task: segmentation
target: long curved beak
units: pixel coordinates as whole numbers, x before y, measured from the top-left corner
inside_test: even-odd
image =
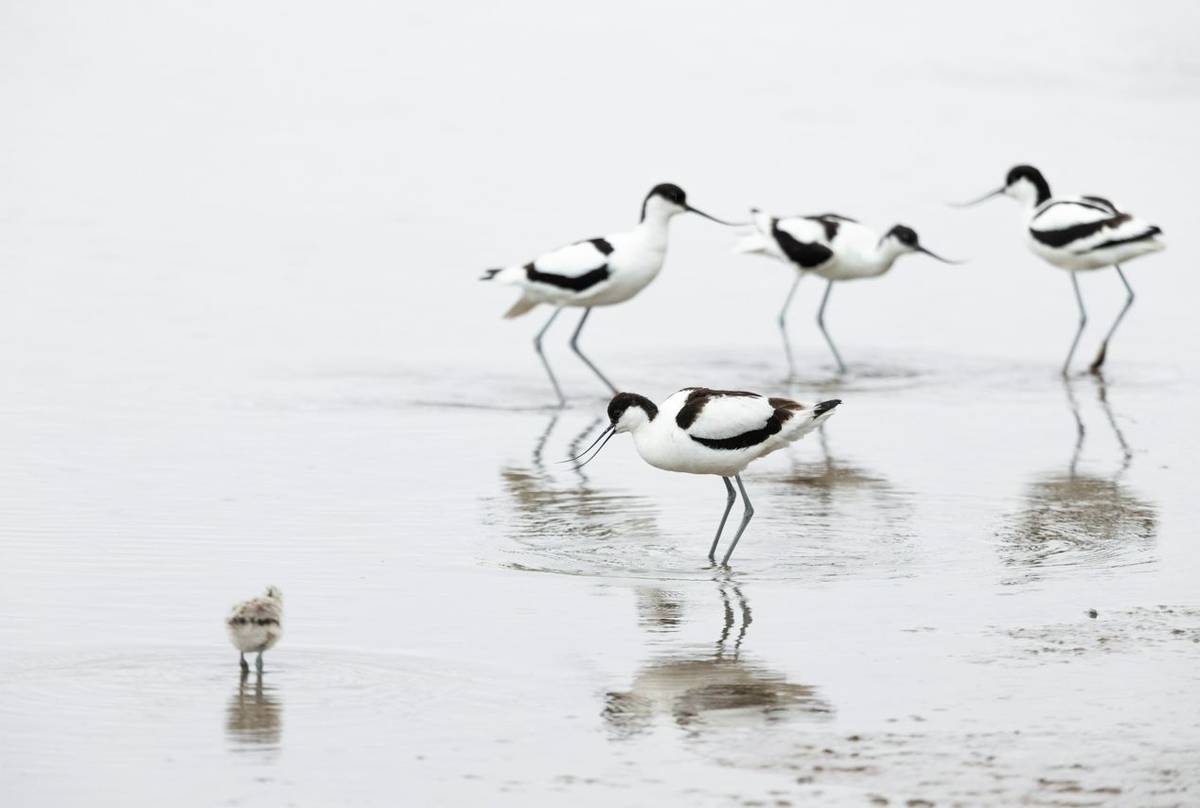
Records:
[[[615,432],[615,424],[610,424],[585,450],[575,457],[557,462],[564,463],[577,462],[586,455],[599,443],[600,447],[593,456],[579,466],[584,465],[597,455],[607,441]],[[603,438],[604,443],[600,443]]]
[[[950,207],[963,208],[973,206],[983,202],[993,197],[1003,195],[1006,189],[1001,187],[986,194],[976,199],[970,201],[958,203],[949,203]]]
[[[946,259],[938,255],[922,246],[917,245],[915,249],[917,251],[927,255],[943,263],[954,265],[960,265],[966,262],[961,261]]]
[[[742,222],[738,223],[725,221],[704,212],[690,205],[685,204],[684,206],[687,211],[694,213],[715,222],[725,226],[736,227],[744,226],[750,223],[746,222]]]

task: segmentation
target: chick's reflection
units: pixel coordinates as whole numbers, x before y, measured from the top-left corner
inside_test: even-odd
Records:
[[[226,712],[226,732],[228,740],[235,749],[251,747],[278,748],[281,736],[281,707],[275,696],[275,689],[264,685],[261,672],[256,674],[251,684],[249,671],[241,673],[237,691],[230,700]]]
[[[758,723],[776,723],[791,719],[824,720],[831,717],[834,709],[811,686],[787,681],[786,676],[743,656],[742,647],[753,616],[739,588],[729,583],[719,587],[723,608],[723,616],[719,634],[711,650],[687,655],[666,655],[643,666],[627,691],[606,693],[603,717],[615,739],[627,738],[651,730],[659,716],[667,718],[690,737],[698,737],[723,728]],[[664,613],[663,603],[668,594],[657,591],[641,603],[651,603],[658,615]],[[644,627],[661,625],[654,615],[639,618]],[[679,615],[680,608],[664,610],[673,617]]]

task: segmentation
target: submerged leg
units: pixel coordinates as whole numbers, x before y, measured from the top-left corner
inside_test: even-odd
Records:
[[[1098,373],[1105,360],[1109,342],[1128,310],[1132,306],[1135,296],[1119,265],[1113,265],[1127,291],[1127,297],[1125,303],[1104,339],[1097,355],[1089,369],[1093,373]]]
[[[1065,361],[1061,372],[1064,377],[1068,376],[1069,366],[1072,358],[1087,322],[1087,315],[1083,300],[1078,285],[1076,271],[1071,271],[1070,274],[1072,283],[1080,314],[1079,326]]]
[[[255,665],[257,671],[261,673],[263,669],[263,652],[260,650],[257,654]]]
[[[555,309],[551,316],[534,338],[534,347],[549,377],[559,401],[558,402],[560,407],[564,406],[566,401],[564,396],[549,363],[544,354],[542,347],[542,340],[544,335],[548,330],[561,311],[561,307]]]
[[[833,354],[838,366],[839,372],[845,373],[846,367],[834,343],[824,325],[824,314],[833,285],[833,281],[828,281],[826,290],[823,296],[817,315],[817,324]]]
[[[610,390],[614,394],[618,392],[616,388],[592,362],[582,353],[577,344],[580,333],[591,311],[591,307],[585,309],[576,329],[570,341],[570,347],[580,358],[599,378]]]
[[[746,493],[739,475],[735,475],[735,479],[743,500],[745,508],[743,518],[738,530],[722,561],[722,566],[728,566],[731,557],[741,537],[752,517],[754,513],[753,507]]]
[[[720,537],[736,497],[733,486],[728,477],[721,477],[727,489],[727,504],[721,519],[708,555],[709,561],[715,564],[715,552],[717,548]]]
[[[795,371],[794,361],[786,326],[786,316],[800,282],[803,276],[802,272],[797,271],[796,277],[785,300],[784,304],[778,317],[778,324],[781,331],[784,346],[785,354],[787,358],[789,371],[789,377],[795,377]]]
[[[249,666],[244,656],[244,652],[240,652],[240,669],[245,673],[249,671]]]

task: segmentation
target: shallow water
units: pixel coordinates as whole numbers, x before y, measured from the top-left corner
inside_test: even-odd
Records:
[[[1194,541],[1199,335],[1192,322],[1200,253],[1188,238],[1199,67],[1190,40],[1198,12],[1180,1],[1144,19],[1111,2],[1087,17],[1041,5],[836,8],[661,6],[580,11],[548,5],[320,8],[16,5],[0,30],[0,98],[21,120],[0,132],[0,420],[0,799],[7,805],[253,804],[908,805],[1190,805],[1200,789],[1200,551]],[[937,251],[973,259],[963,268],[902,261],[887,278],[837,289],[828,319],[852,372],[837,376],[811,320],[820,289],[802,283],[790,320],[801,378],[788,380],[774,319],[790,281],[783,267],[728,254],[728,232],[679,220],[665,273],[633,303],[592,316],[583,346],[622,386],[658,398],[691,383],[846,401],[823,431],[753,466],[744,478],[757,513],[728,571],[704,560],[726,494],[719,481],[651,470],[619,436],[585,469],[565,463],[601,430],[606,395],[566,349],[566,323],[547,342],[572,405],[559,413],[528,343],[542,315],[501,322],[509,293],[475,283],[475,269],[630,221],[647,186],[667,178],[682,183],[699,207],[732,217],[753,203],[781,211],[837,209],[880,225],[905,220]],[[1022,251],[1015,209],[947,210],[941,203],[987,190],[1015,160],[1042,163],[1056,185],[1112,195],[1165,227],[1171,248],[1129,269],[1138,298],[1114,345],[1105,379],[1056,375],[1076,317],[1066,279]],[[221,621],[228,606],[274,582],[285,592],[285,634],[261,675],[241,676]],[[1082,369],[1120,301],[1117,280],[1102,272],[1081,281],[1094,319],[1076,362]],[[578,60],[579,45],[617,37],[625,58]],[[812,34],[855,30],[863,53],[847,59],[842,37]],[[864,108],[888,117],[889,125],[864,125]]]

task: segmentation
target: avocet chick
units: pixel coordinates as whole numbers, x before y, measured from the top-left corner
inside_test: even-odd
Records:
[[[278,588],[269,585],[263,596],[252,598],[235,605],[226,621],[231,642],[240,651],[240,667],[246,673],[250,668],[244,656],[246,652],[257,652],[256,669],[261,672],[263,668],[263,652],[273,647],[282,636],[282,594]]]
[[[810,405],[779,397],[765,397],[754,392],[684,388],[657,405],[639,394],[618,393],[607,406],[610,425],[592,445],[606,439],[587,462],[595,458],[613,434],[631,432],[637,452],[648,464],[667,471],[721,476],[727,490],[727,503],[707,558],[713,563],[721,534],[736,497],[731,477],[736,482],[744,503],[744,514],[740,525],[721,562],[727,565],[754,512],[739,475],[751,462],[792,443],[823,424],[842,401],[834,399]]]

